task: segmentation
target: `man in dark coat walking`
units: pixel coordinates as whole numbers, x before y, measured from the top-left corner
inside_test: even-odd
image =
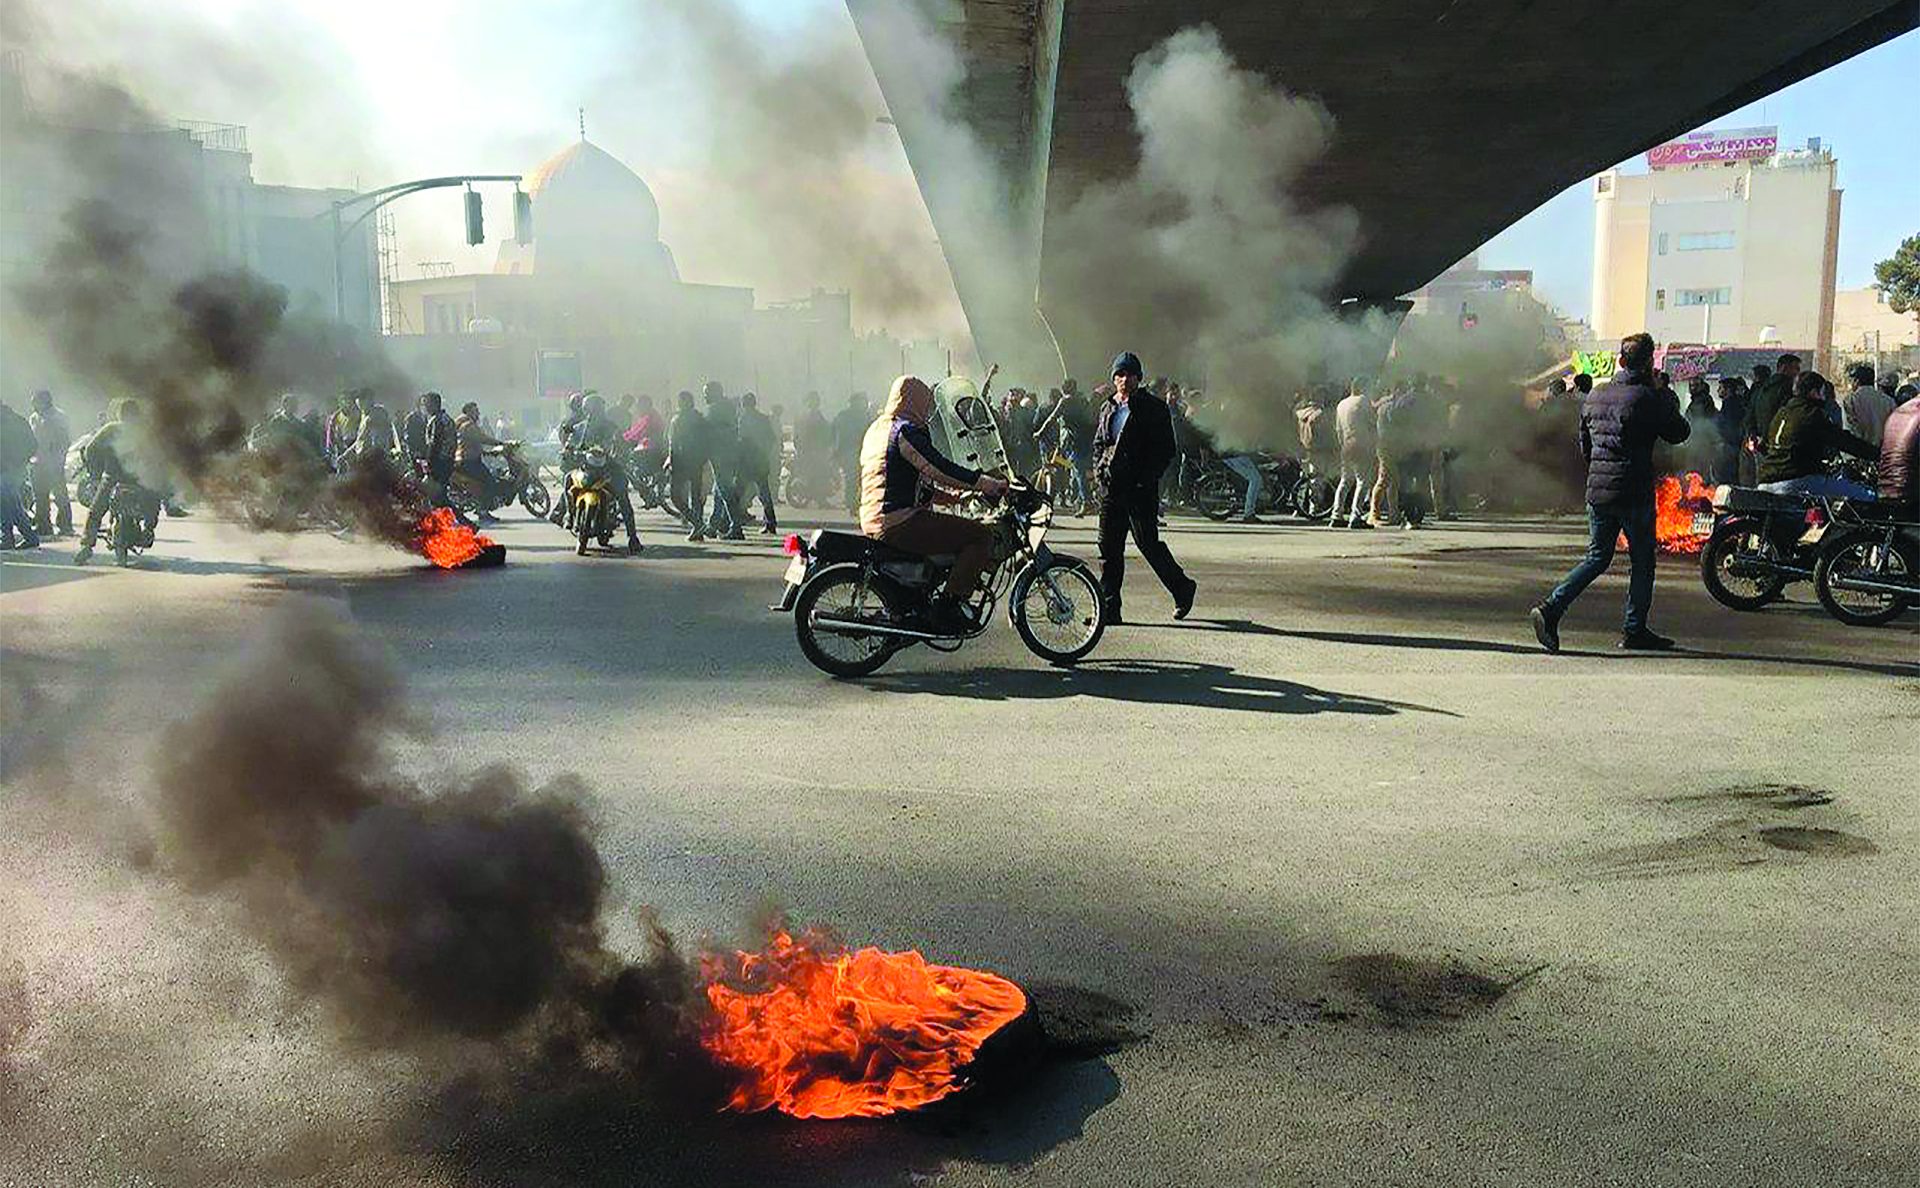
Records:
[[[1101,404],[1092,436],[1093,455],[1103,494],[1098,533],[1103,588],[1109,623],[1121,623],[1121,603],[1128,532],[1175,602],[1174,618],[1183,620],[1191,610],[1198,585],[1186,575],[1158,534],[1158,493],[1161,477],[1176,455],[1172,421],[1166,405],[1144,385],[1142,363],[1132,352],[1123,352],[1113,361],[1113,394]]]
[[[1631,566],[1621,647],[1630,650],[1665,650],[1675,642],[1647,628],[1655,574],[1654,448],[1657,440],[1678,444],[1688,439],[1690,428],[1672,391],[1660,389],[1653,375],[1654,341],[1642,332],[1622,340],[1619,371],[1609,383],[1595,389],[1581,405],[1579,439],[1588,470],[1585,493],[1590,531],[1586,556],[1529,614],[1538,640],[1550,653],[1559,651],[1558,623],[1577,596],[1611,565],[1620,533],[1626,534]]]

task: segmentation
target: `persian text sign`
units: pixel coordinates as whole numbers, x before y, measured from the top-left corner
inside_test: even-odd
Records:
[[[1650,168],[1663,168],[1701,163],[1761,159],[1772,156],[1778,149],[1777,126],[1699,131],[1648,150],[1647,161]]]

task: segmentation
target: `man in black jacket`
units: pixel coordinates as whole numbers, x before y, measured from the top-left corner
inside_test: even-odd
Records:
[[[1184,619],[1192,607],[1198,584],[1186,575],[1158,534],[1158,490],[1161,477],[1176,455],[1171,417],[1165,404],[1144,385],[1141,361],[1131,352],[1122,352],[1113,362],[1114,394],[1101,404],[1092,437],[1093,453],[1103,495],[1098,534],[1103,589],[1110,623],[1120,623],[1127,534],[1131,532],[1138,548],[1175,601],[1175,619]]]
[[[1589,467],[1585,496],[1591,533],[1585,557],[1529,615],[1538,640],[1550,653],[1559,651],[1558,624],[1569,606],[1593,580],[1610,567],[1619,534],[1626,534],[1631,566],[1621,647],[1630,650],[1665,650],[1674,642],[1647,629],[1655,575],[1654,472],[1652,457],[1656,441],[1678,444],[1688,439],[1690,428],[1673,393],[1659,389],[1653,375],[1654,341],[1642,332],[1622,340],[1619,371],[1611,382],[1595,389],[1581,405],[1579,444]]]

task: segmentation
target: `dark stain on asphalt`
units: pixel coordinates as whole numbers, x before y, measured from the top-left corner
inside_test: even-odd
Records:
[[[1710,792],[1660,798],[1660,803],[1677,805],[1716,801],[1761,802],[1772,809],[1793,810],[1832,804],[1836,796],[1831,791],[1790,783],[1759,782],[1748,784],[1726,786]]]
[[[1068,1059],[1091,1059],[1113,1053],[1149,1038],[1151,1033],[1135,1026],[1136,1007],[1100,991],[1070,985],[1041,983],[1027,987],[1029,997],[1038,1016],[1046,1038],[1046,1052],[1051,1056]]]
[[[1515,977],[1503,978],[1455,959],[1435,960],[1392,953],[1376,953],[1344,957],[1333,962],[1335,975],[1342,985],[1361,996],[1388,1026],[1405,1026],[1458,1019],[1488,1011],[1515,989],[1547,968],[1541,964]]]
[[[1767,846],[1796,853],[1828,857],[1857,857],[1879,853],[1879,847],[1868,839],[1836,830],[1803,826],[1777,826],[1761,829],[1758,839]]]

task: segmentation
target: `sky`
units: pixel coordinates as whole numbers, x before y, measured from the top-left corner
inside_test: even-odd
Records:
[[[1920,31],[1903,36],[1708,123],[1709,129],[1777,125],[1782,147],[1797,147],[1818,136],[1838,161],[1838,185],[1844,190],[1836,283],[1843,290],[1870,285],[1874,263],[1890,256],[1902,240],[1920,231],[1920,92]],[[1581,317],[1589,315],[1593,241],[1592,184],[1589,178],[1568,188],[1488,242],[1479,252],[1482,268],[1535,270],[1535,289],[1565,313]],[[1627,172],[1645,172],[1643,154],[1620,164]]]
[[[688,280],[757,286],[761,300],[787,299],[742,268],[748,253],[715,250],[704,156],[714,136],[695,91],[671,64],[686,57],[666,10],[732,3],[767,32],[772,55],[822,43],[858,49],[842,0],[543,0],[540,4],[429,0],[164,0],[136,7],[109,0],[48,0],[55,42],[65,48],[98,46],[103,66],[150,74],[144,91],[174,117],[248,124],[257,180],[270,183],[374,187],[405,178],[467,172],[524,173],[577,138],[577,109],[585,107],[588,136],[646,179],[662,207],[663,233]],[[1710,123],[1709,128],[1777,124],[1783,146],[1819,135],[1835,152],[1844,191],[1838,283],[1853,288],[1870,282],[1872,265],[1920,227],[1920,108],[1913,98],[1920,71],[1920,33],[1912,33]],[[1532,268],[1543,296],[1573,315],[1588,313],[1592,240],[1590,181],[1583,179],[1490,241],[1480,253],[1483,267]],[[418,277],[422,261],[446,261],[462,271],[490,269],[495,248],[467,249],[461,241],[459,192],[448,190],[396,202],[402,278]],[[881,203],[920,204],[904,155],[891,128],[878,124],[854,167],[864,175],[857,189]],[[498,237],[510,224],[504,189],[489,202],[489,231]],[[198,41],[176,30],[198,24]],[[909,333],[942,327],[898,326]],[[217,38],[221,54],[202,50]]]

